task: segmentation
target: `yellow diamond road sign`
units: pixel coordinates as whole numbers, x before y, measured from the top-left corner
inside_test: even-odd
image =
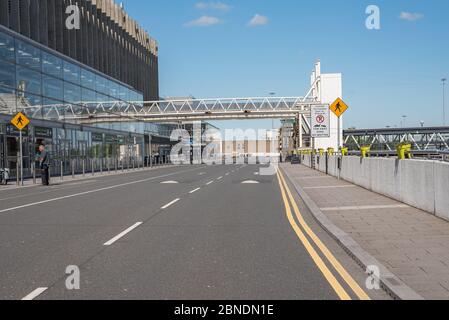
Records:
[[[339,98],[330,106],[330,110],[339,118],[349,109],[348,105],[340,98]]]
[[[30,123],[30,121],[23,113],[19,112],[13,117],[12,121],[11,119],[11,124],[15,126],[18,130],[22,130],[27,127]]]

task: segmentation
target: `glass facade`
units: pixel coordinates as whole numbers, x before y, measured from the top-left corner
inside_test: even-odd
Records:
[[[73,171],[80,174],[83,169],[87,172],[116,169],[122,166],[126,168],[145,164],[145,139],[144,135],[95,128],[72,124],[66,128],[61,124],[50,121],[36,120],[23,131],[23,163],[25,176],[29,178],[32,174],[32,166],[40,144],[45,144],[49,154],[52,173],[56,175],[64,174],[69,176]],[[12,178],[17,174],[18,159],[17,154],[20,148],[19,133],[6,119],[10,117],[3,114],[0,125],[0,167],[9,169]]]
[[[102,74],[80,64],[75,63],[49,50],[39,48],[28,41],[23,40],[0,31],[0,109],[14,111],[17,106],[29,106],[55,104],[74,104],[119,101],[130,101],[143,102],[143,94],[124,84],[113,80]]]
[[[9,122],[11,114],[23,107],[91,103],[109,103],[113,101],[129,101],[143,103],[143,95],[129,86],[55,52],[39,45],[30,40],[24,40],[20,35],[0,29],[0,168],[8,168],[14,177],[18,166],[19,134]],[[172,131],[179,128],[179,124],[159,124],[139,122],[108,123],[100,124],[93,127],[42,120],[54,117],[44,114],[49,108],[40,108],[42,114],[34,114],[31,125],[23,133],[23,164],[25,175],[30,177],[38,146],[43,143],[47,146],[51,160],[52,174],[71,174],[72,168],[75,172],[103,170],[118,166],[130,166],[148,164],[148,162],[161,163],[168,161],[172,143],[169,138]]]
[[[124,131],[129,132],[141,134],[150,134],[154,136],[169,138],[173,130],[178,129],[179,125],[175,124],[163,124],[155,123],[133,122],[116,122],[118,123],[112,122],[114,123],[101,123],[94,125],[97,127],[112,130]]]

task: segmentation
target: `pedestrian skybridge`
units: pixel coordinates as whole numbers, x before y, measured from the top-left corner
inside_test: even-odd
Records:
[[[189,99],[152,101],[140,103],[136,102],[111,102],[71,104],[58,104],[35,106],[25,103],[18,107],[29,116],[33,118],[55,120],[80,123],[123,122],[135,121],[157,122],[188,121],[245,119],[281,118],[296,118],[299,114],[308,115],[313,105],[323,105],[313,99],[305,97],[259,97],[255,98],[230,98],[208,99]]]

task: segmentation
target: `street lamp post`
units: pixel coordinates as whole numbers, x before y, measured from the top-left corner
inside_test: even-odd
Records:
[[[445,78],[444,78],[440,81],[442,81],[443,91],[443,126],[446,126],[446,120],[445,103],[445,84],[447,79]]]

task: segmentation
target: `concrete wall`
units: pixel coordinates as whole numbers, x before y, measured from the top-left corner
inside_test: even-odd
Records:
[[[337,176],[339,172],[342,179],[378,193],[389,197],[449,220],[449,163],[445,163],[436,161],[406,160],[401,161],[394,158],[375,158],[343,157],[342,160],[341,170],[338,170],[338,157],[334,156],[330,156],[328,160],[328,175]],[[326,172],[326,164],[325,157],[322,157],[316,169],[322,172]],[[310,155],[305,155],[303,164],[310,167]]]

